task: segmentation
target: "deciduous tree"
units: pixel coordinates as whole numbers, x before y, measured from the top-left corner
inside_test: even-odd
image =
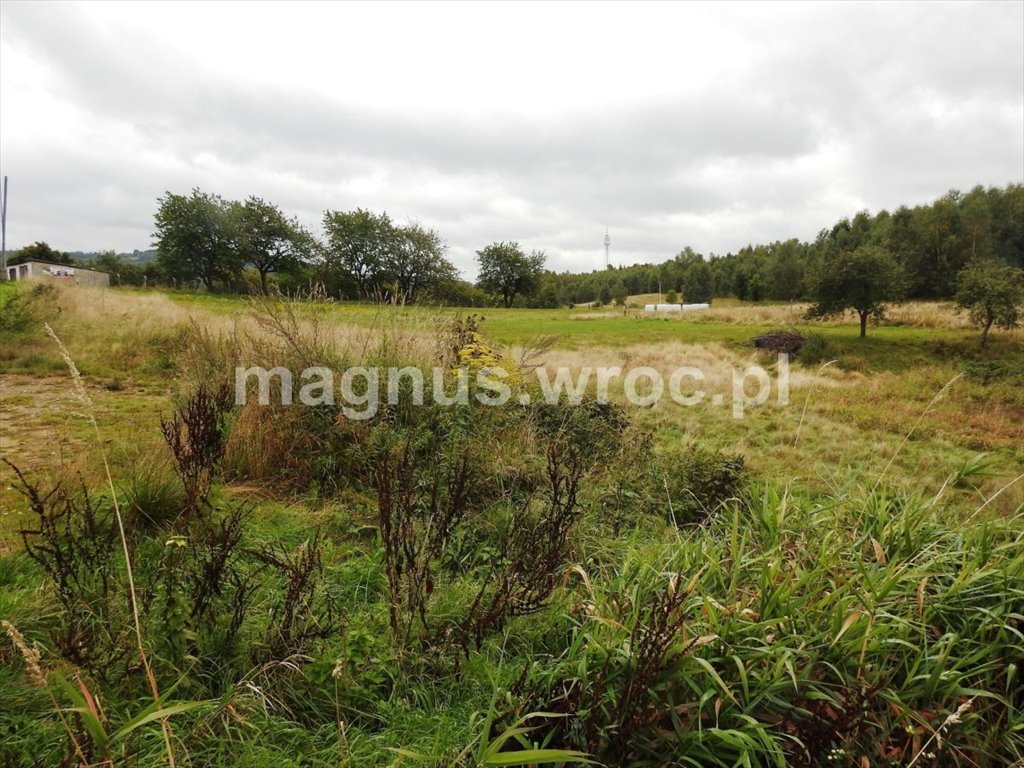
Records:
[[[477,284],[481,289],[500,296],[503,306],[511,307],[517,296],[531,296],[539,289],[540,281],[546,257],[542,251],[533,251],[527,256],[517,242],[495,242],[477,252],[477,260],[479,267]]]
[[[198,279],[212,292],[219,282],[226,286],[236,282],[244,264],[244,257],[239,252],[230,204],[217,195],[206,194],[195,188],[189,196],[168,193],[159,200],[159,208],[155,218],[156,228],[154,243],[158,251],[158,261],[163,271],[170,277],[183,283]]]
[[[447,246],[435,230],[427,229],[416,223],[395,230],[390,248],[385,255],[382,263],[383,271],[394,284],[401,299],[411,302],[416,301],[424,290],[434,288],[443,283],[458,280],[458,270],[445,257]]]
[[[958,309],[967,310],[971,321],[982,328],[981,347],[986,345],[989,332],[993,325],[1009,330],[1018,325],[1024,300],[1024,271],[990,258],[971,261],[958,275],[956,299]]]
[[[822,266],[815,285],[814,293],[816,302],[808,312],[808,317],[825,317],[841,315],[851,308],[860,316],[860,337],[865,337],[868,316],[883,317],[886,303],[900,300],[904,293],[902,272],[891,254],[880,246],[863,245],[851,250],[837,250],[829,257]]]
[[[324,259],[325,275],[335,288],[349,280],[353,282],[360,298],[370,298],[381,279],[387,257],[395,245],[396,229],[387,213],[375,214],[362,208],[351,212],[326,211],[322,220],[326,236]]]
[[[135,286],[144,284],[144,274],[141,266],[127,261],[111,249],[98,253],[89,266],[107,272],[110,276],[110,284],[117,286],[130,285]]]
[[[257,197],[250,197],[243,203],[234,203],[233,209],[239,254],[245,262],[254,266],[259,273],[262,292],[268,294],[268,274],[291,271],[311,256],[313,242],[312,235],[302,228],[296,219],[287,219],[278,207]]]

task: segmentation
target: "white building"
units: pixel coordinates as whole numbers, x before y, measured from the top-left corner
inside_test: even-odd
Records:
[[[75,266],[33,260],[24,263],[8,266],[6,272],[6,280],[36,280],[60,282],[71,284],[107,287],[110,283],[110,278],[108,273],[102,271]]]

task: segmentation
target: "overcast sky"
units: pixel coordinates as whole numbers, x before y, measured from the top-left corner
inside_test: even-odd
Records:
[[[1024,2],[755,4],[528,3],[376,4],[24,3],[5,0],[0,7],[0,172],[9,175],[8,246],[43,240],[62,250],[148,249],[159,195],[198,188],[234,199],[258,194],[318,231],[323,209],[369,208],[436,228],[449,243],[451,259],[471,277],[474,251],[495,240],[514,240],[546,251],[554,269],[588,270],[602,265],[605,226],[612,236],[612,262],[662,261],[688,245],[708,255],[786,237],[810,238],[845,214],[931,201],[948,190],[1024,181]]]

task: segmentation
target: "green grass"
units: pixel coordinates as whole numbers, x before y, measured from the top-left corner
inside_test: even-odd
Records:
[[[416,327],[424,325],[435,315],[474,314],[483,317],[486,336],[503,345],[526,345],[548,336],[559,349],[578,350],[594,347],[614,348],[675,342],[685,344],[719,343],[738,348],[748,348],[753,338],[774,326],[707,320],[698,315],[678,317],[649,316],[631,309],[620,316],[603,316],[616,310],[565,309],[545,310],[492,308],[460,310],[413,307],[386,307],[362,303],[331,304],[325,313],[328,320],[364,327],[377,327],[384,321]],[[929,328],[890,324],[869,327],[867,338],[859,338],[856,323],[843,324],[808,323],[784,326],[804,334],[817,333],[827,337],[838,357],[852,367],[875,371],[905,371],[934,360],[990,360],[1010,358],[1024,362],[1024,350],[1019,337],[994,334],[988,350],[979,349],[977,331],[963,329]],[[201,294],[173,293],[170,297],[183,307],[233,315],[245,310],[246,298]]]
[[[171,640],[189,605],[188,554],[203,552],[208,531],[172,529],[181,495],[158,419],[221,363],[217,346],[186,343],[188,315],[210,323],[249,311],[239,298],[171,293],[180,314],[167,326],[111,322],[70,309],[51,318],[85,375],[102,436],[98,445],[73,407],[55,408],[71,392],[62,362],[38,327],[20,330],[3,358],[4,413],[27,446],[2,449],[46,488],[52,479],[89,487],[103,515],[110,514],[101,451],[131,516],[144,508],[153,516],[131,528],[132,555],[145,616],[144,635],[162,689],[172,700],[201,704],[171,717],[178,764],[263,768],[498,764],[489,746],[582,749],[609,765],[811,766],[1004,766],[1024,758],[1024,490],[1019,483],[992,497],[1024,470],[1024,406],[1017,381],[1024,364],[1019,337],[999,336],[982,352],[972,331],[882,325],[860,340],[855,325],[806,324],[799,330],[822,334],[839,364],[826,382],[809,367],[789,406],[767,405],[736,421],[726,408],[657,406],[626,411],[630,425],[609,445],[585,423],[574,439],[591,465],[580,486],[581,513],[547,604],[490,632],[464,655],[424,636],[401,642],[388,626],[389,592],[372,474],[376,452],[421,439],[416,412],[396,412],[366,428],[340,419],[292,420],[280,409],[268,423],[235,416],[232,429],[245,446],[211,496],[214,520],[240,507],[244,523],[240,578],[256,600],[233,643],[217,643],[237,583],[225,586],[223,612],[179,628],[202,652],[184,651]],[[16,645],[0,636],[0,765],[48,766],[69,759],[70,739],[56,711],[83,701],[56,681],[79,679],[103,705],[108,734],[151,705],[130,641],[122,658],[101,670],[78,669],[59,653],[60,630],[68,621],[54,584],[22,549],[17,531],[36,523],[6,475],[0,519],[0,615],[40,647],[48,688],[34,687]],[[482,473],[468,520],[436,562],[426,613],[433,627],[458,618],[501,557],[505,520],[530,488],[543,495],[547,435],[518,411],[477,410],[449,425]],[[617,364],[623,356],[679,341],[750,358],[749,340],[768,326],[684,318],[594,317],[590,310],[465,310],[484,315],[483,335],[500,347],[555,335],[554,352]],[[250,554],[268,545],[293,554],[319,529],[324,547],[320,597],[335,599],[342,631],[305,644],[299,656],[269,660],[259,655],[283,580]],[[325,307],[326,321],[377,329],[386,338],[396,328],[434,334],[437,311],[344,304]],[[114,766],[167,764],[159,724],[144,723],[112,751]],[[707,496],[696,481],[726,459],[715,451],[745,458],[743,481],[723,498]],[[270,472],[310,467],[306,488],[245,476],[253,450],[271,451]],[[650,624],[677,593],[668,650],[642,666]],[[111,615],[127,621],[121,550],[113,550]],[[145,292],[110,293],[120,313]],[[77,737],[98,762],[99,736],[79,731]],[[421,447],[436,458],[452,445],[444,439]],[[392,346],[382,343],[367,353],[387,363]],[[504,731],[519,723],[521,741],[499,742]],[[940,400],[933,400],[946,383],[964,371]]]
[[[0,312],[5,307],[8,301],[16,295],[24,287],[24,283],[16,281],[0,281]]]

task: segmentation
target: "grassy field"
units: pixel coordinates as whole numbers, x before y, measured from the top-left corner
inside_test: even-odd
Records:
[[[626,309],[469,310],[273,301],[194,294],[76,289],[43,291],[0,285],[0,452],[6,460],[0,522],[0,612],[8,638],[0,659],[0,765],[511,765],[600,763],[607,765],[1008,765],[1024,756],[1024,333],[995,333],[987,350],[948,304],[904,304],[860,340],[854,322],[807,323],[801,306],[719,303],[706,312],[668,318]],[[526,393],[539,369],[647,366],[667,375],[683,365],[703,370],[709,397],[689,408],[665,399],[641,408],[614,394],[610,405],[411,407],[405,393],[371,422],[347,419],[337,407],[234,406],[217,395],[237,366],[454,365],[477,342],[523,380]],[[813,341],[789,366],[789,403],[776,396],[733,418],[733,373],[757,364],[780,376],[777,358],[750,343],[759,333],[793,329]],[[75,380],[47,322],[81,375]]]

